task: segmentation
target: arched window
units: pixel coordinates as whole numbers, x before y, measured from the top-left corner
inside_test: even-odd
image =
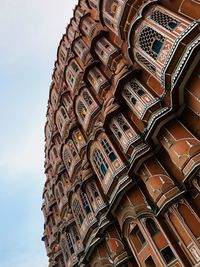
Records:
[[[88,114],[88,112],[84,104],[82,103],[84,102],[79,101],[78,105],[77,106],[78,114],[80,117],[83,122]]]
[[[92,143],[90,147],[91,158],[91,162],[93,166],[94,171],[96,172],[103,186],[108,187],[106,186],[110,186],[115,176],[115,174],[120,172],[124,169],[125,165],[116,151],[113,146],[109,139],[105,133],[101,133],[98,137],[97,140]]]
[[[68,117],[66,112],[64,108],[65,107],[61,107],[60,110],[64,119],[68,119],[66,118]]]
[[[75,166],[79,163],[80,159],[79,155],[74,144],[72,140],[68,140],[66,143],[66,144],[63,149],[63,160],[67,170],[70,177],[72,177],[73,174],[76,169],[75,170]]]
[[[69,94],[65,94],[62,98],[62,101],[66,109],[67,111],[69,107],[72,102],[72,100]]]
[[[105,1],[104,0],[103,7],[103,19],[107,27],[111,29],[110,30],[115,32],[118,36],[120,33],[120,28],[122,27],[121,22],[120,24],[123,15],[125,6],[127,1],[115,0],[111,1],[113,2]]]
[[[60,200],[60,195],[58,189],[56,189],[55,192],[55,196],[59,204]]]
[[[61,137],[63,136],[65,129],[65,128],[69,121],[69,117],[67,112],[64,107],[65,106],[59,106],[61,107],[57,110],[56,115],[56,124],[60,133]]]
[[[80,228],[83,223],[85,217],[80,204],[76,198],[73,203],[73,209],[74,215],[77,221],[77,223],[79,224]]]
[[[89,51],[89,48],[82,39],[79,38],[79,39],[75,41],[74,48],[74,50],[77,55],[78,56],[79,56],[82,61],[85,61],[87,55]]]
[[[59,190],[61,195],[64,196],[65,195],[64,192],[63,186],[61,182],[58,183]]]
[[[147,218],[146,222],[146,226],[149,232],[152,237],[158,233],[160,231],[154,220],[150,218]]]
[[[98,105],[92,96],[88,91],[87,89],[83,89],[80,94],[77,98],[76,103],[76,115],[77,113],[79,120],[80,118],[80,122],[85,130],[87,129],[89,122],[92,118],[92,116],[98,108]]]
[[[127,103],[136,115],[141,119],[143,118],[148,108],[152,106],[153,104],[158,102],[160,98],[156,98],[151,94],[149,92],[145,87],[140,84],[138,80],[134,79],[132,81],[127,83],[124,87],[122,93],[122,95]]]
[[[73,242],[74,243],[75,243],[80,240],[80,237],[78,232],[77,227],[76,225],[72,225],[70,229],[71,230],[71,234]]]
[[[90,200],[90,202],[94,211],[96,212],[101,209],[103,204],[104,204],[102,197],[99,191],[95,182],[91,182],[87,184],[86,188],[87,194]]]
[[[77,129],[73,131],[72,136],[73,139],[75,144],[78,151],[80,152],[81,149],[86,145],[86,141],[80,129]]]
[[[146,240],[144,236],[143,235],[143,234],[138,226],[139,225],[136,225],[130,234],[130,237],[131,241],[133,244],[137,252],[140,252],[143,247],[145,246],[146,242]]]
[[[109,59],[111,55],[117,51],[117,47],[116,49],[105,37],[102,37],[101,39],[97,41],[95,48],[95,51],[104,64],[107,65]]]
[[[72,157],[76,157],[77,156],[77,152],[72,140],[69,140],[68,143],[67,143],[71,152]]]
[[[86,16],[82,21],[81,25],[81,29],[84,34],[88,37],[92,37],[92,36],[94,33],[95,28],[97,24],[90,16]]]
[[[90,184],[90,188],[92,193],[95,198],[97,198],[99,195],[99,193],[96,186],[94,182],[91,182]]]
[[[78,86],[82,76],[82,72],[80,67],[77,62],[73,59],[73,61],[72,59],[66,69],[66,81],[69,86],[73,89],[76,89]]]
[[[69,258],[69,251],[67,246],[66,245],[66,238],[64,237],[62,237],[60,244],[62,250],[64,255],[65,255],[66,260],[70,259]]]
[[[89,107],[91,104],[92,106],[93,100],[90,95],[89,95],[87,91],[84,91],[82,94],[83,98]]]
[[[88,73],[88,74],[87,78],[90,83],[94,89],[95,89],[97,93],[99,92],[100,88],[103,88],[108,85],[108,81],[107,79],[100,70],[99,68],[95,67],[93,67]]]
[[[108,141],[104,138],[103,140],[102,138],[101,144],[104,150],[111,162],[115,161],[117,157],[116,156],[113,150]]]
[[[81,192],[80,195],[80,196],[84,210],[85,210],[87,215],[88,214],[91,212],[91,209],[88,202],[87,197],[85,193]]]
[[[63,155],[63,160],[66,167],[69,172],[69,170],[70,168],[72,163],[72,159],[71,154],[68,149],[65,149]]]
[[[69,249],[71,255],[74,254],[74,250],[72,241],[70,233],[67,233],[66,236],[67,242]]]
[[[102,179],[104,179],[105,174],[106,175],[108,167],[108,165],[104,157],[100,151],[99,149],[95,149],[93,155],[93,160],[95,164],[95,168],[96,167],[99,174]]]
[[[82,9],[80,8],[82,7],[78,7],[75,12],[75,16],[77,24],[79,24],[81,18],[84,14],[84,10]]]
[[[111,121],[110,128],[111,130],[114,134],[117,140],[123,148],[125,152],[126,152],[129,147],[132,143],[140,138],[140,137],[131,126],[126,119],[123,114],[119,113],[118,115],[114,116],[112,120]]]

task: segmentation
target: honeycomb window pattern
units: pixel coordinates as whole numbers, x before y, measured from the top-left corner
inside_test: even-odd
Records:
[[[156,71],[156,67],[152,64],[146,59],[141,55],[138,53],[136,53],[136,57],[137,59],[141,64],[146,66],[150,72],[154,74]]]
[[[170,31],[174,30],[177,26],[178,25],[178,21],[176,20],[172,17],[158,10],[156,10],[151,14],[150,18],[158,24],[166,29]]]
[[[142,50],[144,51],[155,60],[156,60],[161,48],[163,43],[165,39],[165,37],[150,27],[144,27],[141,31],[139,39],[139,44]],[[155,43],[159,45],[159,47],[155,47]]]

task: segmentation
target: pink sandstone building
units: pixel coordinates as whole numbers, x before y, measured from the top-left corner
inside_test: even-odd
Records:
[[[165,267],[200,266],[200,0],[80,0],[74,10],[74,15],[66,29],[58,47],[56,60],[50,88],[45,131],[45,172],[47,177],[44,187],[42,208],[45,220],[43,239],[49,259],[49,267],[70,267],[74,266],[87,267]]]

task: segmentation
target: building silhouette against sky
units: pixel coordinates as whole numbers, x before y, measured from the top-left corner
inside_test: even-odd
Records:
[[[121,267],[200,266],[200,151],[200,28],[199,24],[200,12],[200,2],[196,0],[162,0],[158,1],[138,0],[80,0],[74,11],[74,16],[67,27],[58,47],[56,60],[50,89],[45,130],[45,171],[47,178],[44,187],[42,208],[45,219],[43,239],[49,259],[49,267],[68,267],[75,266],[108,267],[117,266]]]

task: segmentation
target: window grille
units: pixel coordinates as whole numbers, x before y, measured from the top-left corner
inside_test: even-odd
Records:
[[[72,235],[74,243],[75,243],[75,242],[80,240],[78,230],[77,232],[77,228],[74,224],[71,229],[72,233]]]
[[[110,145],[106,139],[102,139],[101,143],[105,152],[108,156],[111,162],[113,162],[116,158],[116,156],[114,152],[113,151],[113,150]]]
[[[125,88],[123,92],[126,99],[127,98],[129,101],[130,102],[134,105],[137,103],[137,99],[133,96],[129,89]]]
[[[78,111],[78,113],[81,119],[84,121],[85,118],[88,113],[86,108],[84,104],[80,101],[78,105],[78,109],[77,107]]]
[[[120,138],[122,137],[122,133],[121,132],[116,125],[117,124],[112,124],[111,127],[112,130],[117,137]]]
[[[61,108],[61,113],[65,120],[67,117],[67,115],[65,110],[63,109],[65,108]]]
[[[71,153],[74,158],[77,154],[76,150],[72,141],[70,141],[72,140],[68,141],[68,145]]]
[[[174,30],[177,26],[178,25],[178,21],[176,20],[172,17],[166,14],[165,14],[159,10],[155,10],[151,15],[150,18],[158,24],[166,29],[170,31]]]
[[[156,67],[152,64],[146,59],[138,53],[136,53],[136,57],[141,64],[146,66],[151,73],[155,74],[156,70]]]
[[[150,27],[144,27],[141,32],[140,35],[139,40],[139,44],[142,50],[144,51],[155,60],[156,60],[159,53],[162,47],[165,37]]]
[[[89,214],[91,211],[87,198],[86,194],[82,192],[81,193],[80,195],[83,207],[87,214]]]
[[[64,154],[63,158],[64,157],[63,161],[64,160],[65,164],[65,166],[66,164],[68,171],[72,163],[72,158],[68,150],[66,149],[65,148]]]
[[[92,105],[93,101],[91,97],[88,93],[89,92],[84,91],[82,95],[83,97],[83,98],[88,105],[88,106]]]
[[[123,131],[127,131],[130,127],[129,126],[126,122],[123,116],[121,115],[123,114],[118,114],[116,117],[116,119],[118,123]]]
[[[90,187],[94,197],[95,197],[95,198],[99,196],[99,194],[96,188],[96,187],[95,183],[91,182],[93,183],[90,183]]]
[[[79,68],[77,64],[73,61],[71,64],[72,69],[77,73],[79,70]]]
[[[103,179],[107,172],[108,166],[108,165],[105,159],[99,149],[97,149],[94,151],[93,160],[95,164],[96,169],[97,167],[98,172],[100,175],[102,179]]]
[[[68,233],[66,234],[68,246],[71,254],[75,253],[74,252],[73,244],[71,238],[70,234]]]
[[[84,218],[84,215],[83,215],[81,207],[79,202],[77,202],[79,201],[75,199],[73,205],[73,210],[76,217],[80,225],[81,226],[83,222]]]

